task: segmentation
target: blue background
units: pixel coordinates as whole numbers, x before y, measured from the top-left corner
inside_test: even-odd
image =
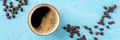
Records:
[[[17,14],[15,19],[12,19],[8,20],[5,15],[5,12],[3,12],[3,8],[5,8],[1,5],[2,3],[0,0],[0,40],[75,40],[79,37],[76,35],[75,36],[73,39],[69,37],[70,34],[66,32],[66,31],[62,29],[62,27],[69,23],[69,24],[74,25],[78,25],[82,28],[80,29],[81,35],[86,35],[88,40],[93,40],[93,39],[95,36],[99,38],[99,40],[120,40],[120,0],[29,0],[28,3],[30,3],[26,6],[23,6],[24,10],[24,12],[17,12],[20,14]],[[50,35],[46,36],[40,36],[33,33],[30,29],[28,25],[27,19],[28,17],[28,15],[31,9],[35,6],[39,4],[42,4],[40,3],[45,3],[50,4],[56,7],[60,14],[60,23],[59,27],[55,32]],[[118,8],[114,11],[116,12],[109,14],[113,17],[110,19],[105,19],[106,24],[109,21],[115,21],[115,24],[110,26],[112,27],[110,29],[106,29],[106,27],[104,33],[106,34],[103,36],[99,36],[101,35],[96,36],[94,33],[94,35],[90,35],[88,31],[83,28],[83,26],[88,25],[88,26],[93,28],[94,30],[94,32],[99,31],[98,29],[94,29],[93,26],[96,25],[97,25],[97,23],[100,19],[103,14],[103,13],[105,10],[103,8],[104,4],[106,6],[114,6],[112,5],[117,4],[118,6]],[[16,5],[17,2],[13,0],[8,0],[8,4],[10,1],[15,2],[12,4]],[[104,26],[101,26],[99,25],[100,28]]]

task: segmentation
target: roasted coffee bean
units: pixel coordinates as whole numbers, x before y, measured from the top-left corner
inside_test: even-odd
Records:
[[[10,10],[9,8],[9,12],[12,12],[11,8]]]
[[[7,5],[4,7],[8,9],[8,5]]]
[[[103,22],[101,22],[101,25],[105,25],[105,23]]]
[[[107,15],[104,17],[108,17],[107,18],[111,19],[111,16]]]
[[[18,12],[16,11],[14,11],[14,14],[18,14]]]
[[[110,12],[114,12],[114,8],[111,7],[110,6],[108,11]]]
[[[111,27],[107,26],[105,27],[108,29]]]
[[[63,27],[64,30],[67,30],[67,27]]]
[[[21,8],[21,4],[18,4],[17,7],[20,8]]]
[[[113,21],[107,23],[110,25],[115,24],[115,22]]]
[[[7,19],[11,19],[11,16],[7,16]]]
[[[98,22],[99,26],[101,23],[102,22]]]
[[[93,29],[91,28],[87,28],[91,31]]]
[[[15,15],[12,15],[12,18],[15,18]]]
[[[16,12],[19,8],[17,7],[19,6],[15,7]]]
[[[9,16],[9,13],[6,13],[6,16]]]
[[[74,26],[78,29],[80,29],[80,26]]]
[[[23,8],[20,8],[20,11],[23,12]]]
[[[113,8],[116,9],[117,7],[116,3]]]
[[[13,5],[12,1],[11,0],[10,5]]]
[[[102,7],[106,10],[108,9],[106,6]]]
[[[94,28],[98,28],[97,24],[96,26],[95,24]]]
[[[24,0],[24,5],[27,5],[28,4],[28,0]]]
[[[6,3],[1,4],[4,6],[6,6]]]
[[[80,34],[81,33],[77,32],[77,35],[80,36]]]
[[[93,31],[88,32],[91,34],[93,34]]]
[[[71,28],[69,27],[68,26],[67,32],[71,32]]]
[[[76,30],[76,27],[73,27],[70,29],[75,30]]]
[[[98,32],[94,33],[97,35],[100,33]]]
[[[96,37],[94,37],[94,40],[98,40],[98,38]]]
[[[15,11],[15,8],[13,6],[12,10]]]
[[[104,31],[104,28],[100,28],[100,31]]]
[[[11,14],[14,14],[14,11],[12,10]]]
[[[3,12],[7,12],[7,9],[6,8],[2,9],[5,11]]]
[[[110,14],[106,11],[104,11],[104,15],[107,16]]]
[[[10,5],[10,8],[14,7],[12,6],[14,5]]]
[[[85,29],[89,29],[88,26],[84,26]]]
[[[70,38],[73,38],[73,35],[70,35]]]
[[[82,40],[87,40],[85,35],[84,34],[82,38],[84,39]]]
[[[6,0],[2,0],[4,4],[5,2],[6,4]]]
[[[69,24],[67,24],[67,27],[71,27],[71,25]]]
[[[22,0],[18,0],[19,3],[22,3]]]
[[[100,32],[100,35],[104,35],[104,33],[102,32]]]
[[[101,22],[103,22],[105,18],[105,16],[102,16]]]

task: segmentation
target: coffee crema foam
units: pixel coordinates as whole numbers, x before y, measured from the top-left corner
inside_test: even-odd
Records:
[[[58,15],[53,9],[49,9],[51,10],[45,15],[41,21],[41,23],[39,27],[37,28],[36,29],[37,32],[41,34],[45,34],[50,32],[51,30],[52,32],[57,25],[58,21]]]

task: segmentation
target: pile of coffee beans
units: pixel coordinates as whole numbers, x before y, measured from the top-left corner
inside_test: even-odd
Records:
[[[98,21],[97,25],[94,26],[94,29],[98,29],[100,31],[94,32],[91,30],[93,29],[88,26],[84,26],[84,29],[88,30],[91,35],[95,34],[97,37],[99,35],[104,36],[105,35],[104,32],[105,31],[104,27],[99,28],[98,24],[99,25],[105,26],[105,28],[110,29],[110,25],[115,24],[115,22],[113,21],[108,21],[109,26],[108,24],[106,27],[106,23],[104,21],[105,18],[109,19],[113,18],[108,14],[115,12],[114,11],[117,7],[116,3],[113,7],[105,7],[107,6],[102,7],[106,10],[102,13],[104,14],[101,18],[99,22]],[[69,32],[72,36],[69,37],[73,38],[73,34],[77,32],[72,32],[78,28],[74,26],[72,26],[69,24],[68,23],[67,27],[63,27],[64,30],[68,30],[66,31]],[[87,40],[86,35],[83,35],[83,36],[77,39],[78,40]],[[98,38],[96,37],[94,37],[94,40],[98,40]],[[77,30],[78,32],[80,31],[78,30]]]
[[[78,40],[87,40],[86,36],[84,34],[83,36],[77,39]]]
[[[4,7],[3,11],[7,14],[6,15],[7,19],[15,18],[16,17],[15,14],[18,14],[18,10],[21,10],[19,11],[23,12],[23,8],[22,7],[23,5],[27,5],[28,4],[27,0],[22,1],[24,0],[15,0],[19,3],[18,4],[17,6],[14,6],[12,1],[8,3],[10,4],[8,6],[7,1],[8,0],[2,0],[3,4],[2,4]]]
[[[64,27],[63,28],[63,29],[70,33],[70,38],[73,38],[76,33],[79,37],[80,36],[80,32],[79,31],[80,27],[78,26],[72,26],[69,24],[68,24]],[[66,28],[66,26],[67,26],[67,27]]]

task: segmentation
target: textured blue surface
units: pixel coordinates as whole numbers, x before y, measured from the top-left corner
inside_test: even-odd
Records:
[[[120,40],[120,0],[29,0],[29,5],[25,6],[23,6],[24,10],[24,12],[19,12],[19,14],[15,16],[17,17],[14,19],[9,19],[11,20],[6,19],[5,13],[1,10],[4,8],[1,4],[3,3],[0,1],[0,40],[76,40],[78,38],[76,34],[75,37],[73,39],[69,38],[69,33],[68,33],[62,29],[63,26],[69,23],[72,25],[80,25],[81,29],[80,28],[81,34],[82,35],[86,35],[88,40],[94,40],[92,39],[96,36],[95,35],[90,35],[87,30],[83,29],[83,26],[86,25],[87,25],[93,28],[94,25],[97,25],[97,23],[100,19],[103,14],[104,9],[103,8],[104,5],[109,6],[113,6],[111,5],[117,4],[118,6],[118,7],[113,14],[109,14],[112,16],[112,19],[108,20],[110,19],[105,19],[105,22],[114,20],[117,23],[113,25],[112,24],[110,29],[105,29],[104,33],[106,34],[103,36],[97,36],[99,39],[100,40]],[[55,32],[50,35],[46,36],[40,36],[33,33],[28,26],[28,24],[27,20],[28,14],[32,8],[36,5],[41,4],[41,3],[45,3],[50,4],[56,7],[60,14],[60,21],[61,19],[59,27]],[[16,5],[17,2],[13,0],[10,1],[16,2],[12,4]],[[94,32],[96,31],[100,31],[98,30],[96,30],[95,28]],[[10,0],[8,0],[9,3]],[[100,27],[102,27],[101,25]]]

